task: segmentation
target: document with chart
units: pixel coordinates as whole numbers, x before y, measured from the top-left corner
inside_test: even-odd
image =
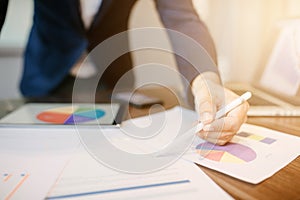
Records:
[[[261,127],[248,124],[244,124],[236,135],[230,142],[223,146],[219,146],[205,141],[198,138],[194,140],[191,150],[185,154],[184,158],[207,167],[224,173],[250,183],[256,184],[266,179],[274,174],[293,160],[300,154],[300,138],[298,137]]]
[[[271,176],[295,159],[300,153],[300,138],[295,136],[265,128],[248,124],[244,124],[233,139],[224,146],[215,145],[199,138],[192,131],[192,136],[189,138],[191,146],[190,150],[187,150],[183,158],[242,180],[248,182],[256,184]],[[181,145],[177,142],[183,137],[176,137],[175,133],[180,129],[190,132],[197,122],[197,113],[180,107],[176,107],[161,113],[157,113],[147,117],[143,117],[131,120],[132,123],[124,122],[124,129],[133,132],[132,124],[141,125],[145,126],[151,120],[155,126],[159,122],[165,120],[160,132],[157,136],[148,139],[141,140],[119,135],[117,140],[112,142],[116,142],[120,148],[122,144],[131,143],[130,148],[137,147],[144,152],[149,152],[152,150],[157,150],[169,144]],[[168,150],[170,156],[174,150],[176,154],[180,155],[176,148],[172,148]],[[163,155],[161,154],[158,156],[168,156],[168,154]],[[119,142],[123,139],[123,142]]]

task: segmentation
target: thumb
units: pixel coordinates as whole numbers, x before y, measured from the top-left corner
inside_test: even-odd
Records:
[[[199,115],[199,120],[204,124],[210,124],[214,119],[215,114],[216,110],[216,107],[211,96],[207,90],[203,91],[202,89],[201,93],[195,95],[195,102],[196,110]]]
[[[199,116],[199,120],[205,125],[211,123],[214,119],[217,107],[216,106],[216,101],[211,94],[217,92],[218,88],[217,86],[219,82],[219,77],[215,73],[205,72],[203,74],[196,77],[192,83],[192,90],[194,97],[195,109],[197,112]]]

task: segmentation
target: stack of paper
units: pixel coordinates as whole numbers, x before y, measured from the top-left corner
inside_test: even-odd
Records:
[[[46,128],[41,126],[34,128],[1,128],[0,139],[0,157],[1,161],[0,170],[2,178],[0,185],[0,199],[41,199],[46,197],[50,199],[67,199],[71,198],[82,199],[203,199],[230,199],[231,197],[220,188],[193,163],[194,162],[251,183],[258,183],[269,177],[289,163],[300,154],[300,138],[261,127],[245,124],[229,144],[222,146],[218,146],[207,142],[196,137],[192,137],[184,145],[191,144],[190,148],[181,160],[170,160],[169,167],[161,166],[163,170],[134,174],[117,171],[107,167],[111,165],[95,155],[89,145],[84,142],[83,136],[100,136],[117,149],[132,155],[149,155],[158,160],[163,158],[155,154],[170,145],[181,135],[188,131],[193,130],[197,117],[195,112],[180,107],[176,107],[168,111],[126,121],[120,129],[106,129],[99,132],[99,128],[81,128],[77,130],[73,128]],[[130,162],[123,157],[104,149],[106,157],[111,156],[116,163]],[[131,162],[138,169],[141,162]],[[103,141],[96,141],[95,143],[103,144]],[[187,150],[181,146],[181,150]],[[94,142],[93,138],[89,140]]]

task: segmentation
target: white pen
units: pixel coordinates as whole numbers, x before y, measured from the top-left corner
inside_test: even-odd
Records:
[[[174,154],[173,149],[175,151],[181,148],[177,148],[179,143],[182,142],[187,139],[191,139],[189,138],[195,135],[192,135],[202,130],[204,126],[205,125],[201,122],[197,124],[196,127],[195,131],[190,131],[195,128],[193,128],[182,135],[176,138],[175,139],[173,143],[168,147],[164,149],[156,154],[158,157],[162,156],[166,156],[170,154]],[[218,111],[217,112],[215,116],[215,119],[219,119],[224,116],[229,112],[251,98],[252,95],[251,92],[247,92],[245,93],[233,101],[222,108]]]

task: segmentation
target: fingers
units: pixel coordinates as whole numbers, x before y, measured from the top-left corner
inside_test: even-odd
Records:
[[[217,81],[210,81],[210,78],[206,80],[207,76],[199,76],[192,82],[192,91],[194,95],[195,103],[195,109],[199,115],[199,119],[204,125],[203,131],[200,131],[198,134],[200,137],[210,142],[215,143],[219,145],[223,145],[230,141],[235,134],[239,129],[242,124],[247,121],[247,112],[249,108],[249,104],[246,102],[231,111],[223,118],[214,120],[216,111],[223,107],[237,98],[239,96],[229,90],[225,88]]]
[[[214,132],[218,132],[222,131],[227,132],[237,132],[242,124],[246,121],[247,117],[246,113],[242,110],[248,109],[247,108],[247,105],[245,105],[246,108],[243,108],[244,106],[241,106],[235,109],[228,113],[228,115],[222,118],[218,119],[217,119],[210,124],[209,125],[205,125],[203,129],[205,131]]]
[[[227,115],[227,117],[231,118],[235,118],[240,119],[236,122],[242,123],[241,124],[246,122],[247,118],[247,112],[249,108],[249,104],[248,102],[244,102],[243,104],[234,109],[230,112]]]
[[[200,131],[198,134],[199,137],[209,142],[219,145],[224,145],[232,139],[235,134],[236,133],[230,132],[210,132]]]
[[[249,105],[246,101],[245,103],[230,112],[229,112],[227,116],[220,119],[218,119],[214,121],[210,124],[204,126],[203,130],[198,133],[198,136],[208,141],[219,145],[223,145],[230,141],[236,133],[240,128],[241,125],[247,120],[247,116],[246,114],[249,107]]]

